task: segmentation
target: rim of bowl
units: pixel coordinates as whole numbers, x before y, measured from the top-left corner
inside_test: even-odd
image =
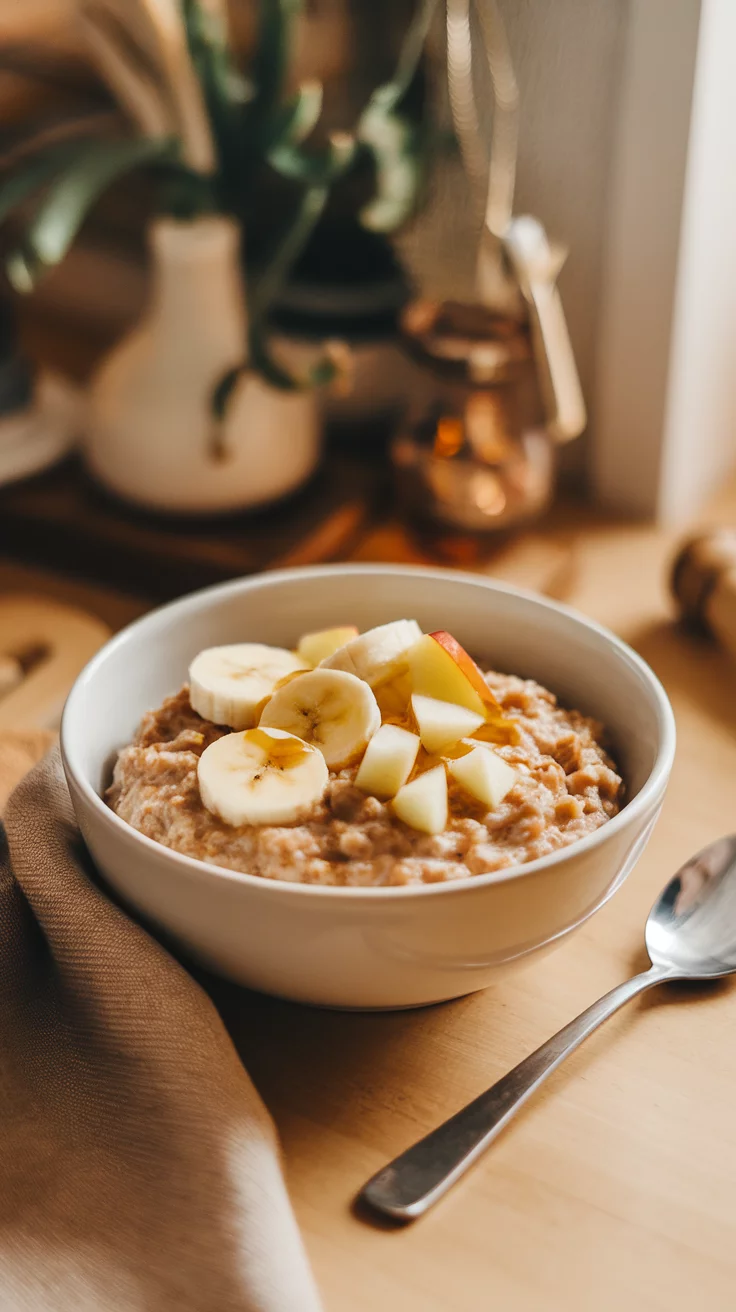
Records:
[[[362,563],[348,563],[286,568],[204,587],[148,612],[119,631],[95,654],[78,676],[65,702],[60,729],[60,741],[63,764],[79,791],[113,832],[185,867],[198,877],[210,879],[214,875],[259,888],[265,895],[334,898],[394,899],[468,893],[474,889],[554,870],[573,854],[593,850],[650,807],[665,789],[674,758],[676,737],[674,714],[664,687],[652,669],[631,647],[608,629],[574,608],[532,592],[466,571],[439,567]],[[469,582],[492,591],[519,596],[546,610],[566,616],[602,637],[616,651],[620,659],[634,669],[653,697],[659,733],[657,754],[651,772],[637,794],[613,818],[587,836],[535,860],[509,868],[437,883],[371,887],[328,885],[279,880],[233,870],[179,852],[142,834],[108,807],[76,763],[73,750],[69,750],[67,726],[75,712],[75,702],[113,649],[126,643],[132,633],[152,622],[163,622],[175,612],[187,609],[203,597],[220,597],[302,577],[331,577],[345,573],[357,575],[373,574],[404,575]]]

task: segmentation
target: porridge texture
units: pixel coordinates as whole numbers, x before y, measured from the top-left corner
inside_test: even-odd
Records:
[[[205,748],[228,731],[201,718],[191,707],[187,687],[145,716],[132,744],[121,750],[106,800],[119,816],[145,835],[181,853],[230,869],[286,881],[345,886],[378,886],[437,883],[499,870],[534,860],[584,837],[616,814],[622,803],[622,779],[601,743],[602,727],[579,713],[558,707],[555,697],[537,683],[489,671],[484,677],[505,712],[518,726],[518,742],[496,749],[517,772],[516,782],[501,803],[490,811],[450,782],[448,825],[442,833],[430,835],[407,827],[392,812],[390,806],[360,791],[354,783],[357,766],[331,773],[324,798],[290,826],[229,826],[202,806],[197,774],[198,760]]]

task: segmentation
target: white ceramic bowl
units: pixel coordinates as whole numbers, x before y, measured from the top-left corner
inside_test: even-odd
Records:
[[[128,904],[175,936],[185,950],[214,969],[250,987],[304,1002],[339,1007],[386,1008],[420,1005],[461,995],[491,984],[500,972],[551,946],[594,913],[628,874],[645,845],[662,802],[674,754],[674,720],[666,695],[648,666],[612,634],[564,607],[469,574],[438,570],[361,565],[307,568],[270,573],[201,591],[145,616],[111,640],[81,673],[66,704],[61,733],[64,766],[81,830],[100,871]],[[581,841],[517,869],[432,886],[359,889],[290,884],[232,872],[177,854],[134,831],[100,800],[118,749],[130,740],[143,713],[182,685],[191,658],[204,646],[251,640],[290,646],[302,631],[353,622],[363,629],[401,617],[415,617],[425,630],[446,629],[492,667],[538,679],[568,704],[599,718],[608,726],[627,787],[628,803],[615,818]]]

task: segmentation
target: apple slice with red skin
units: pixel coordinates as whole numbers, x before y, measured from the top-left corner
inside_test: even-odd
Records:
[[[410,668],[414,693],[462,706],[484,717],[486,724],[498,740],[514,742],[518,740],[518,731],[512,720],[505,716],[495,696],[487,684],[477,664],[453,636],[445,631],[436,631],[421,638],[407,651],[406,658]]]

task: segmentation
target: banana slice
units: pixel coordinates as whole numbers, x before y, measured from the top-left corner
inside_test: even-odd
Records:
[[[322,797],[328,780],[328,769],[323,756],[318,750],[290,734],[275,728],[265,729],[259,727],[223,736],[215,741],[203,753],[198,762],[198,778],[201,797],[205,807],[229,825],[282,825],[296,822]]]
[[[278,690],[267,703],[260,720],[261,727],[281,729],[293,734],[320,750],[330,768],[336,770],[352,763],[361,756],[381,722],[380,711],[374,695],[367,683],[344,671],[319,668],[295,679]]]
[[[247,729],[256,724],[263,705],[284,678],[309,668],[300,657],[288,650],[255,643],[245,643],[209,648],[198,654],[189,668],[190,702],[194,710],[205,719],[237,729]]]
[[[336,669],[350,673],[366,682],[373,687],[385,683],[402,670],[404,653],[422,637],[422,631],[415,620],[399,620],[371,629],[355,638],[322,662],[319,668]]]

